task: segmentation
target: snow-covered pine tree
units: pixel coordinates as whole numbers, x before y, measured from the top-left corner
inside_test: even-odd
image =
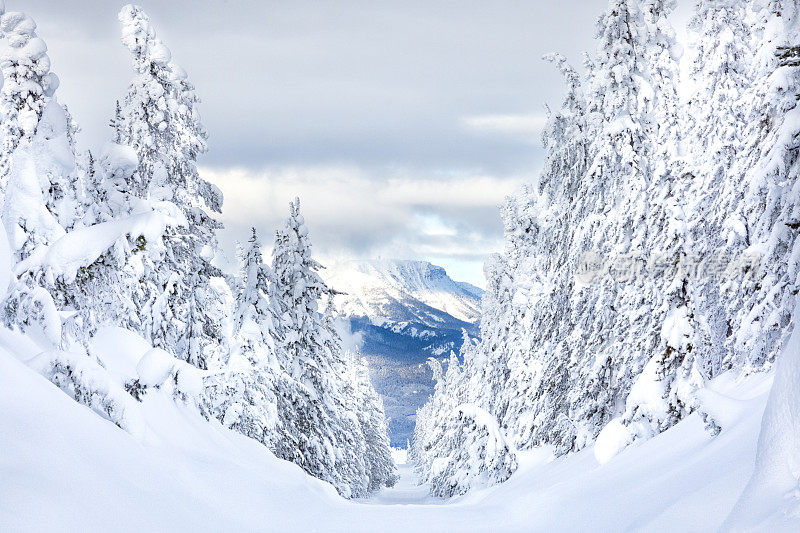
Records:
[[[626,291],[629,297],[626,308],[628,314],[622,349],[633,352],[637,375],[626,401],[626,412],[623,419],[636,437],[649,437],[668,428],[693,411],[698,405],[693,393],[703,384],[695,354],[697,324],[695,308],[692,297],[695,255],[689,228],[691,215],[686,206],[687,192],[692,184],[692,175],[688,172],[680,151],[683,141],[677,89],[679,49],[674,32],[667,19],[675,5],[674,1],[649,0],[644,2],[647,60],[647,70],[652,87],[652,120],[647,125],[650,167],[647,193],[648,209],[644,238],[639,238],[647,264],[645,269],[632,277]]]
[[[0,31],[8,44],[0,63],[4,80],[0,110],[2,114],[2,156],[0,160],[0,200],[2,204],[2,219],[12,249],[16,277],[4,303],[4,321],[7,325],[25,328],[36,327],[42,331],[45,345],[56,346],[62,342],[62,324],[53,299],[63,300],[63,291],[58,291],[53,273],[41,266],[41,259],[48,246],[63,236],[79,219],[81,206],[78,196],[81,192],[75,159],[72,130],[74,126],[65,109],[53,97],[59,81],[51,71],[45,43],[35,34],[36,24],[29,16],[19,12],[6,12],[0,18]]]
[[[585,105],[580,78],[561,55],[554,54],[544,58],[556,64],[564,77],[567,89],[561,107],[550,115],[542,137],[546,152],[545,164],[536,188],[524,187],[508,200],[503,214],[507,230],[515,226],[510,220],[518,220],[518,228],[507,235],[506,247],[521,257],[513,261],[521,275],[515,276],[517,313],[524,327],[519,349],[506,350],[509,355],[510,380],[498,391],[506,399],[507,413],[496,413],[511,439],[521,446],[530,446],[548,442],[567,450],[572,447],[574,425],[569,419],[567,397],[571,365],[570,344],[566,342],[573,329],[570,321],[572,288],[577,264],[570,252],[572,229],[580,220],[581,211],[571,208],[581,179],[586,171],[587,153],[586,124],[584,114]]]
[[[236,297],[233,318],[233,333],[241,339],[240,350],[249,361],[257,351],[261,355],[269,368],[277,368],[279,363],[276,347],[281,337],[279,333],[280,319],[280,309],[276,309],[269,296],[274,278],[270,268],[263,261],[260,240],[255,228],[251,228],[251,236],[241,253],[240,262],[241,289]]]
[[[199,176],[196,164],[197,156],[206,150],[206,133],[199,119],[196,107],[198,100],[183,70],[172,62],[169,50],[156,36],[148,17],[140,7],[127,4],[119,13],[124,43],[131,53],[136,74],[124,99],[120,117],[114,120],[115,129],[121,131],[122,143],[132,147],[138,155],[139,167],[128,188],[137,196],[175,204],[185,220],[185,227],[171,226],[166,239],[167,251],[159,264],[146,269],[139,301],[143,316],[143,332],[154,344],[201,368],[205,368],[208,360],[219,355],[223,349],[219,319],[223,311],[222,298],[211,282],[221,274],[211,263],[217,249],[216,231],[222,226],[208,211],[219,212],[222,204],[222,192]]]
[[[696,314],[703,319],[697,322],[695,355],[706,378],[731,368],[732,362],[728,355],[726,343],[731,327],[724,298],[721,292],[721,274],[727,266],[729,252],[739,253],[747,246],[740,179],[736,170],[744,154],[742,147],[745,116],[744,96],[750,87],[751,35],[744,3],[740,0],[705,0],[698,3],[689,27],[695,33],[691,74],[694,90],[686,107],[685,143],[689,156],[690,187],[686,194],[686,209],[692,215],[687,219],[689,235],[693,243],[693,258],[698,263],[692,298]]]
[[[511,332],[515,327],[511,313],[511,293],[513,286],[509,265],[501,254],[491,254],[484,263],[484,274],[487,281],[487,286],[481,301],[481,325],[482,341],[480,350],[475,350],[473,358],[468,359],[467,375],[470,382],[469,389],[475,398],[480,398],[483,406],[499,417],[505,412],[504,398],[500,393],[508,379],[509,373],[506,348]],[[436,374],[436,368],[432,367],[434,381],[440,381]],[[415,429],[415,443],[419,440]],[[421,430],[420,435],[427,433]]]
[[[392,457],[388,432],[388,424],[384,410],[382,400],[373,387],[370,380],[367,361],[356,354],[350,353],[348,362],[354,381],[354,390],[353,401],[358,417],[365,444],[365,465],[368,478],[368,492],[374,492],[385,486],[392,487],[398,478],[394,461]]]
[[[275,309],[269,295],[273,278],[270,268],[264,264],[260,241],[253,227],[251,236],[240,252],[239,289],[235,298],[232,320],[233,328],[232,351],[222,369],[214,369],[218,372],[206,381],[205,405],[211,415],[219,419],[224,425],[260,442],[272,449],[276,449],[276,443],[284,437],[278,421],[277,377],[281,371],[279,356],[276,352],[281,336],[279,332],[279,309]]]
[[[430,399],[416,412],[416,421],[410,455],[414,461],[419,483],[430,482],[439,471],[437,467],[442,462],[436,460],[445,457],[453,451],[454,442],[448,438],[446,422],[455,407],[461,403],[462,399],[457,397],[458,389],[463,390],[456,381],[462,375],[455,354],[451,351],[447,372],[443,371],[441,362],[432,356],[428,358],[427,363],[432,372],[432,378],[435,382],[434,392]]]
[[[599,21],[597,35],[599,43],[587,91],[587,112],[593,141],[588,150],[590,161],[587,173],[576,193],[576,209],[582,213],[582,219],[576,223],[572,247],[572,254],[602,258],[604,269],[597,278],[579,288],[573,298],[575,330],[571,336],[576,352],[582,354],[578,360],[568,396],[570,417],[576,434],[572,449],[579,449],[587,445],[605,424],[618,413],[619,405],[623,404],[633,378],[644,365],[641,356],[644,346],[631,347],[625,335],[639,318],[651,311],[634,282],[645,255],[648,209],[647,194],[651,170],[649,124],[653,95],[648,67],[647,30],[640,2],[633,0],[611,0],[605,14]]]
[[[473,404],[459,404],[450,412],[444,423],[443,432],[452,451],[450,455],[440,456],[444,461],[436,462],[433,470],[434,474],[430,481],[432,495],[442,497],[464,494],[473,488],[481,488],[504,482],[516,471],[518,464],[514,449],[506,440],[493,415]]]
[[[351,490],[350,497],[365,497],[370,491],[370,487],[373,483],[370,477],[369,451],[362,421],[365,415],[366,404],[356,402],[359,392],[356,363],[354,357],[344,351],[341,338],[336,323],[336,312],[332,291],[326,287],[325,308],[322,314],[322,329],[324,333],[324,346],[333,371],[334,385],[338,392],[333,398],[337,404],[338,416],[343,418],[337,422],[341,427],[338,445],[340,449],[350,451],[339,458],[336,465],[337,472],[344,477]]]
[[[276,279],[275,295],[283,303],[281,321],[285,334],[280,350],[285,356],[286,377],[281,384],[281,393],[286,398],[285,409],[278,408],[283,425],[294,431],[291,445],[281,447],[275,452],[281,457],[295,462],[312,475],[332,483],[344,497],[359,497],[365,495],[369,484],[363,457],[353,457],[350,451],[365,446],[356,415],[349,409],[350,403],[345,393],[348,384],[347,369],[341,351],[341,341],[332,325],[330,313],[320,313],[320,300],[331,292],[317,272],[323,267],[312,258],[307,228],[297,199],[289,205],[289,216],[284,227],[276,233],[272,264]]]
[[[744,139],[742,146],[745,156],[734,172],[743,183],[738,187],[743,190],[740,241],[722,248],[726,255],[743,261],[728,272],[722,289],[725,294],[732,334],[728,339],[728,349],[734,365],[753,371],[770,367],[791,330],[794,293],[797,289],[798,238],[798,182],[797,178],[798,86],[796,66],[780,66],[780,48],[797,44],[800,21],[797,2],[789,0],[759,0],[751,5],[755,18],[755,53],[751,74],[752,83],[745,95],[746,114]]]
[[[8,43],[0,60],[0,67],[4,79],[0,109],[3,119],[0,131],[2,146],[0,153],[0,189],[4,189],[10,170],[10,158],[22,139],[31,139],[35,133],[47,103],[59,85],[58,77],[50,71],[50,60],[46,53],[47,48],[43,40],[37,36],[35,21],[22,12],[5,12],[4,6],[0,6],[0,36]]]
[[[431,494],[435,496],[446,497],[465,493],[472,488],[489,486],[507,480],[518,466],[513,446],[508,443],[495,418],[491,413],[468,401],[468,377],[463,371],[457,355],[451,351],[446,371],[442,377],[441,363],[433,357],[428,360],[437,383],[433,397],[417,414],[412,457],[421,482],[429,482]],[[472,343],[465,337],[465,346],[462,352],[468,354],[473,351]]]
[[[419,479],[429,478],[433,459],[429,453],[430,448],[431,436],[434,426],[437,409],[442,394],[439,390],[443,385],[443,370],[440,362],[436,359],[431,357],[426,361],[431,371],[434,384],[434,394],[415,412],[415,426],[408,453],[409,459],[413,462],[415,471]]]

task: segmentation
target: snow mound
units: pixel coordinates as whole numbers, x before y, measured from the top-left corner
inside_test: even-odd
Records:
[[[114,179],[127,179],[137,170],[139,163],[138,156],[135,150],[129,146],[110,142],[105,145],[98,161],[98,167],[108,177]]]
[[[90,342],[91,352],[102,354],[103,365],[114,375],[119,377],[125,382],[138,378],[137,364],[151,347],[147,341],[135,333],[123,328],[111,326],[100,328]]]
[[[140,381],[143,385],[157,387],[161,385],[172,375],[175,364],[175,358],[161,348],[153,348],[143,355],[136,368]]]
[[[621,418],[615,418],[608,423],[601,431],[598,436],[594,445],[594,456],[598,463],[602,465],[607,463],[627,447],[633,440],[633,435],[630,429],[623,423]]]

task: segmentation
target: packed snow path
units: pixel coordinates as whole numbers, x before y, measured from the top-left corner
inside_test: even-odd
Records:
[[[380,491],[371,498],[363,500],[362,503],[380,505],[440,505],[447,502],[444,499],[433,497],[429,494],[429,487],[427,484],[421,485],[417,485],[417,478],[412,465],[406,463],[397,465],[400,478],[396,484],[390,488],[385,488]]]

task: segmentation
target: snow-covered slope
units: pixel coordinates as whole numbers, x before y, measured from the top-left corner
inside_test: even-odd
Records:
[[[6,333],[0,351],[0,445],[0,531],[43,531],[56,529],[65,531],[204,530],[252,530],[254,513],[263,513],[262,530],[298,530],[307,527],[311,518],[306,514],[288,512],[274,513],[279,508],[290,509],[296,501],[317,502],[336,501],[337,495],[332,486],[306,475],[297,465],[277,459],[261,444],[202,418],[194,408],[176,404],[169,395],[158,392],[146,395],[138,410],[145,422],[144,432],[135,437],[78,403],[10,354]]]
[[[403,260],[344,261],[328,268],[323,274],[328,284],[343,294],[336,298],[338,310],[349,316],[358,316],[395,321],[405,320],[427,324],[434,327],[444,319],[441,312],[464,322],[473,323],[479,318],[481,289],[469,284],[452,280],[443,268],[424,261]]]
[[[22,362],[6,334],[0,340],[0,511],[0,531],[139,531],[143,530],[242,531],[382,531],[512,531],[712,531],[718,529],[733,508],[752,471],[761,418],[770,384],[770,376],[761,374],[742,382],[730,375],[714,384],[715,392],[737,403],[719,437],[710,437],[696,413],[656,438],[626,449],[603,466],[597,463],[591,450],[553,460],[546,449],[521,454],[521,467],[507,483],[444,502],[432,500],[425,489],[413,489],[413,470],[403,467],[404,481],[365,503],[342,500],[331,486],[310,477],[294,464],[278,460],[260,444],[205,420],[193,408],[176,403],[168,394],[147,394],[140,411],[147,428],[146,437],[135,437],[78,404]],[[798,531],[798,517],[772,515],[770,525],[786,531]]]
[[[330,286],[340,293],[335,300],[338,310],[350,319],[351,329],[363,338],[362,352],[369,359],[373,384],[384,400],[386,412],[390,419],[390,435],[393,446],[405,446],[413,431],[416,410],[427,400],[433,390],[430,372],[424,361],[430,356],[446,358],[452,349],[457,351],[463,339],[461,331],[466,330],[471,337],[479,337],[477,322],[483,290],[470,284],[452,280],[443,268],[424,261],[400,260],[344,261],[321,272]]]

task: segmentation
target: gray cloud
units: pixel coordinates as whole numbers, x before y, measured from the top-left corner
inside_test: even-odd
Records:
[[[245,165],[319,163],[334,160],[368,164],[508,171],[538,161],[536,151],[520,139],[476,135],[461,126],[464,117],[492,114],[543,114],[543,102],[557,100],[561,90],[558,75],[538,58],[544,53],[560,49],[580,62],[579,51],[591,45],[592,22],[605,4],[602,0],[573,0],[569,2],[284,2],[175,0],[143,3],[176,59],[189,73],[205,103],[201,111],[212,135],[212,149],[205,158],[206,165]],[[18,6],[9,0],[8,9],[23,8],[38,20],[41,33],[50,46],[54,67],[63,79],[62,99],[73,108],[92,146],[104,138],[114,99],[122,96],[129,73],[127,53],[119,43],[116,18],[118,3],[105,1],[26,0]]]

